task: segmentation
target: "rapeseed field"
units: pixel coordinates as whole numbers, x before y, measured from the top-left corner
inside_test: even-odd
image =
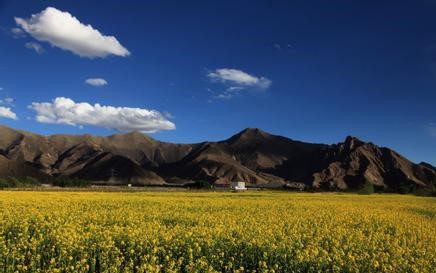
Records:
[[[243,193],[203,192],[142,192],[138,193],[118,192],[105,193],[97,192],[50,192],[0,191],[0,272],[222,272],[414,272],[419,273],[436,272],[436,198],[392,195],[310,194],[295,194],[280,192],[247,192]]]

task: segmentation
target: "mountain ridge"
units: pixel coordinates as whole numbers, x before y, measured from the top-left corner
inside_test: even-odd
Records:
[[[23,176],[42,178],[63,177],[75,177],[108,184],[161,185],[190,183],[202,180],[218,185],[226,185],[233,181],[245,181],[249,186],[272,187],[280,187],[296,183],[303,184],[307,187],[329,190],[344,190],[357,189],[366,183],[395,191],[401,188],[421,188],[431,187],[436,178],[436,168],[428,163],[415,164],[398,153],[386,147],[381,147],[352,136],[347,136],[344,141],[334,144],[320,144],[303,142],[277,135],[270,134],[258,128],[247,128],[224,140],[215,142],[209,141],[191,144],[177,144],[159,141],[138,131],[107,136],[79,135],[56,135],[44,136],[0,125],[0,154],[3,158],[0,162],[0,177],[17,176],[17,172],[10,173],[5,165],[24,170]]]

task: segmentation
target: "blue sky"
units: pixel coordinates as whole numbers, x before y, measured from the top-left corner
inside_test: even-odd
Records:
[[[0,124],[43,134],[65,133],[106,135],[135,128],[145,131],[157,131],[150,136],[163,141],[187,143],[224,139],[247,127],[259,127],[266,131],[309,142],[336,143],[351,135],[394,149],[416,162],[425,161],[436,164],[436,2],[431,0],[401,1],[185,1],[106,1],[0,1],[0,108]]]

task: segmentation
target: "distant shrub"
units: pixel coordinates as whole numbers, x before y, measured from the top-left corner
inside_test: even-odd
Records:
[[[90,181],[82,179],[77,178],[59,177],[53,181],[53,185],[55,186],[64,187],[86,187],[90,186]]]
[[[0,189],[6,188],[27,187],[32,187],[42,185],[38,179],[31,177],[20,178],[12,177],[6,178],[0,178]],[[90,181],[85,180],[84,179],[60,177],[53,180],[53,185],[61,187],[85,187],[90,186]]]
[[[0,188],[8,188],[23,187],[36,186],[40,185],[40,183],[36,178],[30,177],[21,178],[11,177],[7,177],[9,178],[4,178],[0,179]]]
[[[10,183],[6,180],[2,178],[0,178],[0,189],[4,188],[8,188],[10,187]]]
[[[312,185],[308,185],[305,190],[305,191],[313,193],[320,192],[322,191],[318,188],[316,187],[315,187]]]
[[[387,187],[378,185],[373,185],[374,189],[374,193],[385,193],[387,191]]]
[[[374,191],[374,186],[370,181],[366,180],[362,187],[358,190],[358,193],[361,194],[372,194],[376,191]]]
[[[430,187],[419,187],[413,191],[413,194],[419,196],[435,196],[435,190]]]
[[[22,183],[26,185],[34,185],[36,186],[41,184],[39,180],[33,177],[27,177],[25,178],[21,180],[20,179],[21,183]]]
[[[432,187],[431,194],[432,196],[436,196],[436,176],[435,176],[432,181],[431,186]]]
[[[195,188],[202,189],[212,189],[213,187],[212,183],[211,183],[208,181],[202,180],[198,180],[200,181],[197,181],[191,185],[190,186]]]
[[[20,180],[16,179],[18,178],[13,177],[9,177],[5,180],[9,183],[10,187],[17,187],[21,185]]]
[[[400,185],[398,188],[398,193],[402,194],[406,194],[414,192],[414,186],[412,185]]]

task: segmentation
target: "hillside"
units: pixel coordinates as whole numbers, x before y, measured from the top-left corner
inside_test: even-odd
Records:
[[[103,137],[88,135],[61,135],[43,136],[0,126],[0,177],[24,177],[28,176],[48,180],[52,177],[77,177],[101,183],[114,184],[154,185],[179,184],[202,180],[217,184],[227,184],[233,181],[245,181],[251,186],[274,187],[290,185],[294,182],[303,183],[310,187],[328,190],[341,190],[358,189],[368,182],[380,188],[396,191],[402,188],[427,188],[436,178],[436,168],[428,163],[415,164],[389,148],[381,147],[349,136],[342,142],[331,145],[306,143],[270,134],[259,129],[248,128],[224,141],[193,144],[176,144],[160,142],[139,132],[134,132]]]

